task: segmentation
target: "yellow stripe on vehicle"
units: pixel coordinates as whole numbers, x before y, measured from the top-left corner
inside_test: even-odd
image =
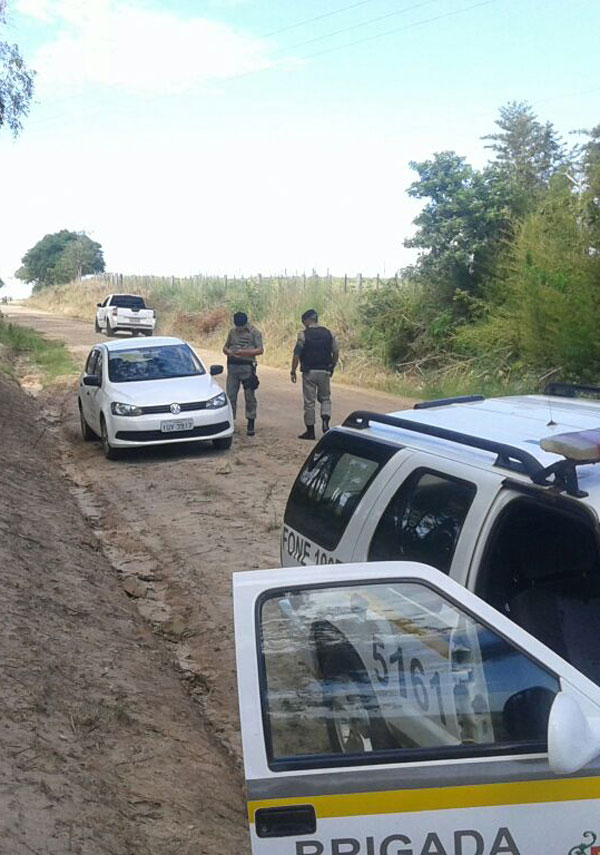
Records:
[[[257,809],[309,804],[313,805],[318,818],[402,813],[464,808],[488,807],[510,805],[600,799],[600,777],[502,783],[494,784],[357,793],[299,797],[253,801],[248,802],[249,819],[252,824]]]

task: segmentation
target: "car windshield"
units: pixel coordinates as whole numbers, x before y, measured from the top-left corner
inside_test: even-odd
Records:
[[[115,383],[165,379],[205,374],[205,370],[189,346],[185,344],[142,347],[130,350],[114,351],[109,353],[108,373],[110,381]]]
[[[111,299],[111,306],[122,307],[120,308],[145,309],[145,303],[143,298],[139,296],[129,295],[114,295]]]

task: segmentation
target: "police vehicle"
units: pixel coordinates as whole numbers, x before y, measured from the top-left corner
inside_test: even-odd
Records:
[[[240,707],[253,853],[304,855],[600,855],[600,564],[599,560],[600,454],[600,402],[574,397],[588,388],[554,385],[545,395],[490,399],[478,397],[419,405],[414,411],[384,415],[358,411],[320,441],[299,473],[286,509],[282,548],[284,570],[236,574],[234,585]]]

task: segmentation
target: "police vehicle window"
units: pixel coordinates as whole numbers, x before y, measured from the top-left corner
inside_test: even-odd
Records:
[[[600,685],[600,648],[589,640],[600,632],[600,559],[595,531],[588,515],[566,503],[564,508],[527,497],[519,497],[508,504],[498,518],[478,574],[476,593],[548,646],[596,683]]]
[[[176,345],[142,347],[138,349],[111,351],[109,355],[109,377],[112,382],[136,382],[199,375],[205,374],[205,370],[190,348],[186,344]]]
[[[384,444],[358,440],[333,432],[324,437],[309,457],[294,484],[287,505],[283,522],[290,527],[326,549],[335,549],[362,497],[380,469],[398,449]]]
[[[260,609],[264,723],[270,762],[274,769],[309,768],[329,765],[392,762],[545,751],[548,716],[555,695],[559,690],[559,679],[490,628],[481,624],[423,584],[406,582],[363,584],[278,593],[264,600]]]
[[[472,483],[421,469],[415,471],[402,485],[391,500],[383,514],[372,539],[368,557],[370,561],[396,560],[415,560],[431,565],[445,573],[449,572],[456,545],[465,519],[476,492],[476,487]]]

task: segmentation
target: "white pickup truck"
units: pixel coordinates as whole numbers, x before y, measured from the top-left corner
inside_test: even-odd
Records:
[[[141,296],[126,294],[111,294],[101,303],[97,304],[95,327],[96,332],[105,332],[108,337],[120,330],[130,331],[132,335],[143,334],[149,336],[153,334],[156,322],[155,310],[147,308],[144,300]]]

